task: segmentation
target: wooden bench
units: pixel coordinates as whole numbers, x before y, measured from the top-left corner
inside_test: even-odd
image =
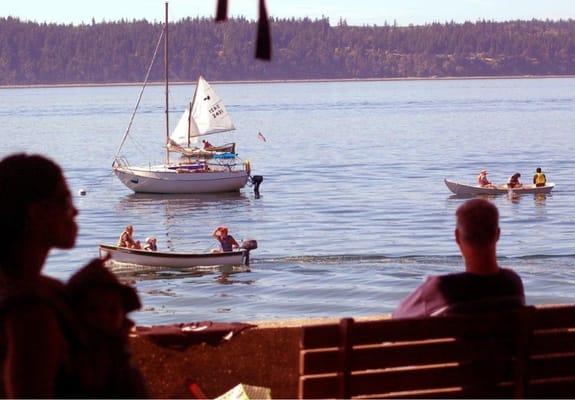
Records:
[[[451,316],[392,320],[356,321],[350,318],[343,319],[338,323],[304,326],[301,331],[299,398],[351,398],[355,397],[392,398],[474,398],[575,397],[575,306],[524,307],[517,311],[464,316]]]

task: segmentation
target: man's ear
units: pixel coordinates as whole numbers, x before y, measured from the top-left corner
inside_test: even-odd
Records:
[[[458,228],[455,228],[454,232],[455,240],[458,245],[460,245],[460,234]]]
[[[497,242],[499,240],[500,236],[500,229],[498,226],[496,234],[496,238],[495,241]]]

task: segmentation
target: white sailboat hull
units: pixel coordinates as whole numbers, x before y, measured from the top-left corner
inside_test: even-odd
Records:
[[[217,193],[238,191],[246,185],[250,176],[247,171],[243,169],[233,170],[209,171],[196,172],[190,171],[183,172],[159,166],[146,168],[122,166],[115,166],[114,172],[123,184],[135,192],[140,193],[190,194],[197,193]]]
[[[110,245],[100,244],[100,253],[101,257],[109,256],[113,260],[117,262],[144,266],[161,267],[182,268],[202,266],[229,265],[246,265],[246,250],[239,250],[230,252],[214,253],[189,253],[159,252],[131,249]]]

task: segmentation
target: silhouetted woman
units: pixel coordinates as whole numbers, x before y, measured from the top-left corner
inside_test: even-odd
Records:
[[[72,202],[71,195],[59,166],[44,157],[36,155],[16,154],[0,160],[0,241],[3,245],[0,255],[0,397],[17,398],[72,398],[143,398],[148,396],[139,372],[129,365],[129,354],[118,359],[118,354],[104,354],[94,351],[93,335],[79,324],[78,315],[73,312],[68,291],[62,283],[55,279],[42,275],[42,268],[50,250],[54,248],[69,249],[74,246],[78,230],[75,219],[78,213]],[[101,259],[94,259],[86,268],[106,270]],[[116,357],[117,365],[104,364],[101,360]],[[106,300],[102,300],[102,310],[108,311]]]
[[[1,395],[11,398],[18,397],[64,397],[72,395],[66,388],[74,371],[70,364],[71,335],[67,307],[62,284],[56,280],[42,275],[42,268],[50,250],[54,248],[69,249],[74,246],[77,234],[75,218],[78,213],[72,202],[71,195],[59,166],[44,157],[36,155],[16,154],[3,159],[0,163],[0,241],[3,245],[0,254],[0,357],[2,373]]]

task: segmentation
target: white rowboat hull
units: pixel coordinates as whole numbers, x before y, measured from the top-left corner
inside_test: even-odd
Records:
[[[519,188],[510,189],[505,185],[500,185],[493,187],[483,187],[459,183],[446,179],[443,180],[450,191],[457,195],[465,196],[484,195],[491,195],[506,194],[510,193],[515,194],[529,194],[548,193],[552,191],[555,186],[555,183],[548,183],[544,186],[538,187],[534,185],[524,185]]]
[[[100,247],[100,255],[102,258],[108,255],[114,261],[124,263],[144,266],[181,268],[203,266],[228,265],[246,265],[246,250],[241,250],[229,252],[215,253],[186,253],[164,252],[140,250],[101,244]]]
[[[217,193],[238,191],[247,184],[249,177],[249,173],[243,169],[239,170],[223,171],[193,172],[181,172],[164,168],[115,167],[114,172],[123,184],[135,192],[140,193],[177,193],[181,194],[192,193]]]

